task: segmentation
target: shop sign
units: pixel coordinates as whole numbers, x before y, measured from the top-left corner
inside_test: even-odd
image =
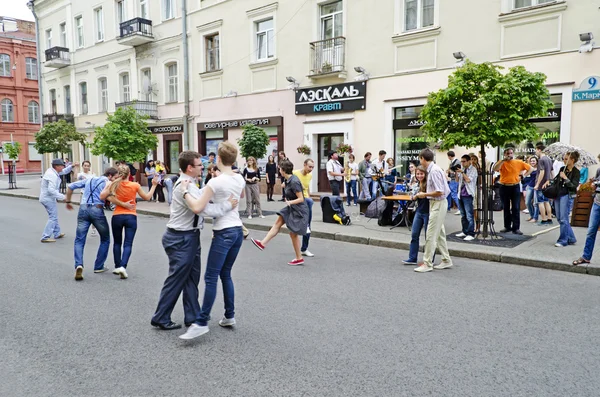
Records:
[[[573,102],[581,101],[600,100],[600,76],[590,76],[583,81],[578,89],[575,89],[572,94],[572,98]]]
[[[278,126],[282,125],[283,118],[280,116],[275,116],[277,117],[265,118],[244,119],[221,121],[200,123],[197,125],[198,131],[203,131],[219,129],[241,128],[249,124],[262,127],[274,126]]]
[[[543,122],[560,121],[561,119],[562,113],[562,109],[560,108],[553,108],[548,111],[546,117],[537,118],[528,120],[531,122]]]
[[[420,129],[427,122],[421,120],[417,118],[413,118],[411,119],[397,119],[393,121],[393,128],[396,129]]]
[[[366,82],[355,82],[349,83],[295,90],[295,114],[318,114],[334,112],[347,112],[366,109]]]
[[[182,133],[183,131],[183,124],[177,124],[179,125],[161,126],[150,126],[148,127],[151,132],[151,133],[155,134],[168,133]]]

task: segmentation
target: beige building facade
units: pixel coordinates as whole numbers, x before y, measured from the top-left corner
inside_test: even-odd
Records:
[[[71,64],[59,69],[44,68],[45,89],[64,90],[70,84],[76,126],[91,131],[90,125],[101,125],[107,114],[101,110],[98,80],[105,75],[109,86],[107,113],[126,99],[156,103],[155,132],[161,135],[155,157],[167,161],[186,146],[207,154],[222,140],[236,141],[245,122],[263,126],[271,138],[270,152],[283,150],[298,167],[304,158],[295,149],[302,144],[310,146],[319,174],[313,181],[312,192],[329,190],[324,170],[327,152],[341,143],[351,144],[359,161],[367,150],[374,153],[382,149],[399,164],[407,164],[427,144],[419,128],[418,115],[428,93],[446,87],[448,77],[465,58],[474,62],[492,62],[507,67],[522,65],[531,71],[545,73],[555,107],[546,117],[534,120],[545,142],[561,141],[581,146],[594,153],[600,146],[600,138],[594,132],[599,105],[600,53],[592,36],[600,37],[599,0],[489,0],[372,0],[303,1],[287,0],[187,0],[187,14],[190,78],[189,136],[177,130],[183,125],[183,58],[180,0],[125,0],[126,19],[139,18],[152,20],[152,40],[141,44],[123,38],[118,28],[120,1],[99,1],[97,5],[81,1],[40,0],[39,11],[42,36],[47,28],[60,33],[61,23],[66,23]],[[94,10],[101,6],[104,11],[105,33],[103,41],[97,41]],[[84,80],[88,86],[88,113],[82,115],[77,90]],[[78,49],[78,15],[84,16],[85,45]],[[123,75],[129,73],[129,98],[123,98]],[[520,152],[531,152],[531,143],[520,143]],[[151,69],[150,83],[144,82],[144,72]],[[177,82],[173,80],[172,65],[177,65]],[[176,101],[169,97],[176,86],[178,91]],[[446,165],[446,155],[440,155],[437,162]],[[494,158],[497,148],[490,148],[488,154]],[[467,149],[456,148],[460,155]]]

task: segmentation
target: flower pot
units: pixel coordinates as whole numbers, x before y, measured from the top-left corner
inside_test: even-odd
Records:
[[[594,192],[584,191],[579,191],[574,201],[572,213],[571,224],[573,226],[584,227],[588,227],[591,209],[593,205],[594,199]]]

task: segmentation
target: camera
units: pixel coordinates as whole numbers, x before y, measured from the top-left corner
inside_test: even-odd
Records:
[[[455,172],[460,169],[461,169],[461,165],[459,164],[456,165],[451,167],[450,166],[450,170],[453,172]]]

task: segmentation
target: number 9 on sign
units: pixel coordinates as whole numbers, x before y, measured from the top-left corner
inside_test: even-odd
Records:
[[[598,84],[598,79],[595,77],[590,77],[588,80],[588,88],[586,89],[595,89]]]

